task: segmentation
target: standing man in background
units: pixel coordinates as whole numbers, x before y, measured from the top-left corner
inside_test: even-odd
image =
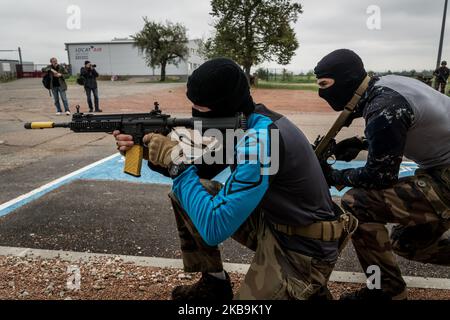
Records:
[[[66,94],[67,89],[67,85],[65,81],[69,76],[68,72],[62,65],[58,64],[57,59],[53,57],[49,60],[51,64],[41,70],[44,72],[48,72],[50,76],[51,81],[50,82],[50,89],[52,92],[56,109],[57,109],[56,115],[61,115],[62,113],[59,97],[60,95],[65,109],[66,115],[71,115],[68,102]]]
[[[88,107],[89,105],[89,112],[94,112],[93,105],[91,97],[91,93],[93,94],[94,100],[95,112],[103,112],[99,107],[98,88],[96,79],[99,75],[96,70],[96,65],[91,63],[90,61],[85,61],[85,66],[81,68],[80,72],[80,76],[84,79],[84,86],[87,97]]]
[[[434,73],[435,79],[435,89],[439,91],[444,94],[446,94],[446,89],[447,81],[449,77],[450,73],[450,71],[447,67],[447,62],[442,60],[441,67],[437,68]]]

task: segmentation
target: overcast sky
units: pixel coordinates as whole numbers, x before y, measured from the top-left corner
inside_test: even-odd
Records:
[[[362,56],[368,70],[381,71],[411,69],[421,70],[433,68],[436,63],[444,0],[310,0],[299,0],[304,10],[295,27],[300,46],[288,69],[295,71],[306,71],[312,69],[320,58],[332,50],[340,48],[351,48]],[[126,37],[139,31],[143,27],[142,17],[147,16],[151,19],[160,21],[169,20],[185,24],[190,38],[207,37],[212,30],[212,20],[209,15],[210,7],[210,0],[130,0],[126,1],[88,0],[0,0],[0,50],[22,48],[24,60],[39,63],[46,63],[51,56],[56,56],[60,61],[67,62],[67,55],[64,49],[64,42],[108,41],[115,37]],[[69,17],[66,9],[71,5],[77,5],[81,10],[81,29],[70,30],[65,26]],[[371,4],[380,7],[381,23],[381,30],[369,30],[366,23],[370,16],[366,11]],[[450,60],[450,27],[447,23],[447,37],[444,44],[443,58]],[[0,52],[0,58],[17,59],[17,54]],[[276,67],[274,63],[265,63],[265,66]]]

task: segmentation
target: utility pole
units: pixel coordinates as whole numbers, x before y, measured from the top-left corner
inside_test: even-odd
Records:
[[[436,69],[439,68],[441,62],[443,45],[445,29],[446,21],[447,10],[448,0],[445,0],[444,10],[442,24],[440,40],[438,55],[437,63],[436,65]]]
[[[23,63],[22,58],[21,49],[22,48],[18,47],[19,61],[20,65],[24,64]]]

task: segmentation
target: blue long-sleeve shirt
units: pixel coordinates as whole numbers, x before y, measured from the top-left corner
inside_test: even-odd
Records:
[[[201,184],[195,167],[191,166],[173,181],[173,191],[195,226],[206,243],[211,246],[217,245],[231,236],[245,221],[261,202],[269,187],[268,162],[270,155],[270,126],[273,122],[269,117],[254,113],[248,117],[248,130],[244,137],[239,140],[235,148],[235,157],[237,164],[221,191],[215,196],[211,196]]]

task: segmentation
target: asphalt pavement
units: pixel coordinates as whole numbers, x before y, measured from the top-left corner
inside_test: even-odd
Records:
[[[169,186],[140,184],[124,182],[108,181],[78,180],[61,187],[1,218],[0,219],[0,246],[8,246],[71,251],[75,251],[173,258],[180,258],[179,242],[173,212],[168,198]],[[447,278],[449,274],[449,268],[415,263],[399,258],[400,264],[405,275]],[[252,252],[232,240],[227,240],[223,245],[223,260],[227,262],[248,263],[252,260]],[[362,272],[351,245],[343,253],[335,270]]]

